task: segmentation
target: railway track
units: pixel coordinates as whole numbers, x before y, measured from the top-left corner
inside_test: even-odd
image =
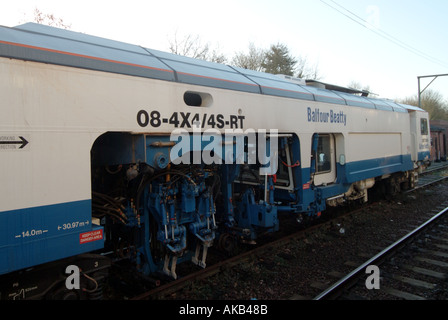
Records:
[[[132,298],[134,300],[144,300],[161,299],[173,297],[176,299],[176,293],[192,286],[201,286],[196,284],[201,281],[207,283],[207,279],[224,272],[233,269],[246,262],[253,265],[256,261],[259,265],[267,262],[266,255],[270,255],[274,252],[283,250],[277,250],[277,248],[284,248],[299,241],[304,241],[306,243],[314,232],[318,232],[322,234],[330,234],[334,232],[335,225],[340,225],[334,221],[328,221],[328,222],[311,227],[266,244],[242,254],[218,262],[205,268],[182,277],[180,279],[163,284],[151,290]],[[434,172],[425,174],[425,179],[419,179],[419,187],[422,188],[431,184],[430,180],[437,182],[440,178],[436,172],[443,167]],[[314,296],[300,295],[290,296],[290,299],[312,299]],[[330,272],[332,277],[342,277],[340,272]],[[313,284],[307,286],[316,286],[316,281],[306,280]],[[351,261],[346,261],[349,266],[357,263]],[[385,270],[381,276],[385,276],[390,273]],[[288,297],[277,297],[280,299],[288,299]],[[426,178],[426,176],[432,176],[432,178]],[[323,288],[325,284],[319,286]],[[196,298],[187,296],[192,299]],[[341,232],[340,228],[337,232]]]
[[[444,163],[438,163],[431,166],[427,168],[424,172],[419,175],[418,183],[415,189],[409,190],[409,192],[411,192],[417,189],[424,188],[425,186],[433,184],[439,181],[444,181],[447,177],[447,175],[445,170],[448,169],[448,164]]]
[[[338,277],[337,281],[316,296],[313,300],[336,299],[371,299],[375,300],[392,299],[418,300],[435,299],[448,299],[448,263],[444,261],[448,258],[448,201],[427,214],[427,220],[404,236],[364,262],[347,261],[345,265],[355,267],[349,274],[343,274],[336,272],[330,272],[331,276]],[[416,188],[408,191],[410,193],[447,179],[446,170],[448,165],[442,163],[431,167],[420,175],[418,184]],[[366,282],[373,280],[375,271],[378,275],[376,288]]]
[[[403,299],[407,300],[448,299],[447,288],[448,264],[446,260],[448,256],[448,202],[445,202],[445,207],[436,213],[430,213],[431,218],[411,232],[360,265],[314,298],[314,300],[333,299],[339,298],[344,299]]]

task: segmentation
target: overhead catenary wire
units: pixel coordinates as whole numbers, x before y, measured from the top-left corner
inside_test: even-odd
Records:
[[[334,10],[356,23],[360,25],[381,37],[406,50],[412,53],[433,63],[448,69],[448,63],[436,58],[429,55],[425,53],[420,50],[413,47],[384,31],[378,28],[361,17],[353,12],[347,9],[333,0],[319,0],[323,3]],[[326,1],[330,1],[335,5],[332,5]],[[338,7],[342,9],[338,9]]]

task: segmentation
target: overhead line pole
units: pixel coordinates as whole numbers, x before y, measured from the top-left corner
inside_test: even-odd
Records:
[[[444,76],[448,76],[448,74],[436,74],[436,75],[418,76],[418,107],[421,108],[421,94],[439,77]],[[422,90],[421,91],[420,83],[420,79],[423,78],[431,78],[431,77],[433,78],[427,86]]]

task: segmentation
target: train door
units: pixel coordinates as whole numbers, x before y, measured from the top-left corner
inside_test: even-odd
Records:
[[[437,162],[441,161],[440,160],[440,151],[438,138],[438,134],[437,132],[434,138],[435,153],[433,158],[431,159],[434,160]]]
[[[442,153],[442,160],[445,161],[447,160],[446,138],[446,136],[447,135],[443,134],[443,140],[442,144],[443,148]]]
[[[315,162],[314,185],[324,185],[334,183],[336,179],[336,172],[335,149],[335,139],[333,134],[316,134],[314,137],[313,155]]]

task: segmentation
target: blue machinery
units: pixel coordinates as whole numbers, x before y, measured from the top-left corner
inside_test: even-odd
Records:
[[[101,219],[107,233],[111,234],[111,242],[122,248],[124,240],[130,247],[135,246],[131,255],[140,271],[147,275],[160,271],[176,279],[176,264],[189,260],[201,267],[205,267],[208,248],[214,243],[225,248],[235,241],[252,242],[261,234],[277,231],[279,227],[277,213],[278,207],[290,211],[298,210],[292,206],[281,206],[275,196],[277,179],[283,178],[290,182],[287,162],[291,162],[290,154],[283,162],[282,166],[276,175],[259,175],[259,169],[266,166],[258,162],[251,164],[203,164],[184,164],[174,165],[171,152],[176,143],[169,140],[170,136],[134,135],[123,133],[106,133],[97,140],[92,150],[93,172],[93,215]],[[280,155],[289,149],[288,139],[292,142],[292,138],[279,138]],[[244,158],[248,160],[248,151],[256,151],[246,141],[244,148]],[[203,152],[207,144],[203,142],[199,150],[191,149],[190,158],[195,157],[195,152]],[[285,190],[278,190],[286,197],[289,203],[294,196]],[[236,160],[238,146],[234,145],[232,163]],[[265,151],[269,153],[271,138],[267,138]],[[110,210],[114,205],[117,211],[123,214],[118,215]],[[293,159],[298,163],[298,152]]]
[[[110,132],[98,137],[92,149],[93,216],[102,219],[107,237],[106,245],[122,248],[127,245],[129,257],[135,261],[138,270],[147,275],[161,272],[176,279],[176,265],[187,260],[205,268],[208,249],[212,244],[229,251],[235,242],[252,243],[261,235],[279,230],[278,212],[294,214],[299,222],[304,218],[317,217],[326,209],[327,201],[338,201],[366,199],[366,189],[371,187],[376,181],[361,169],[359,176],[349,178],[347,173],[354,169],[351,164],[338,164],[336,182],[328,185],[314,186],[313,175],[326,164],[319,157],[321,142],[325,135],[313,134],[311,148],[311,164],[309,168],[301,168],[300,142],[296,134],[265,135],[264,140],[257,134],[258,147],[256,151],[252,139],[243,137],[240,144],[227,141],[227,137],[221,137],[220,143],[215,142],[214,155],[210,150],[210,139],[201,139],[187,133],[184,141],[172,140],[166,135],[135,134]],[[274,161],[278,161],[278,167],[274,174],[261,174]],[[206,157],[214,157],[215,163]],[[274,135],[277,146],[273,147]],[[116,208],[110,212],[111,205]]]

